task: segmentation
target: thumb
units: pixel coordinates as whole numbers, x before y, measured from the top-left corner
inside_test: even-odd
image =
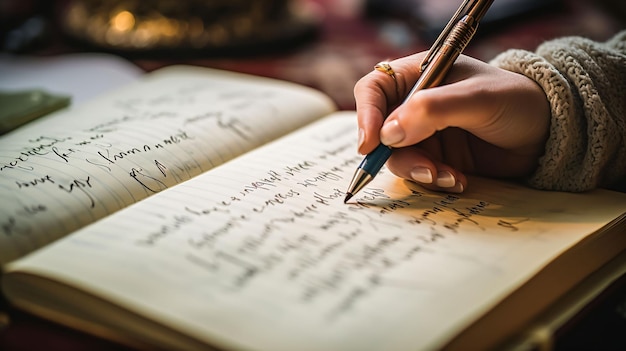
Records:
[[[422,90],[415,93],[401,106],[392,112],[385,122],[380,132],[381,143],[394,147],[401,147],[415,144],[431,136],[436,132],[449,127],[457,127],[471,131],[482,130],[494,115],[493,104],[489,102],[488,94],[477,92],[475,88],[476,83],[472,78],[441,86]]]

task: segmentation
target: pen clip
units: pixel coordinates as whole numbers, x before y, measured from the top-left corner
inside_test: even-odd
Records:
[[[464,15],[468,13],[471,8],[475,5],[476,0],[464,0],[457,10],[433,44],[429,50],[426,56],[422,62],[420,67],[420,71],[423,72],[429,64],[435,55],[441,47],[443,43],[448,36],[453,27]]]

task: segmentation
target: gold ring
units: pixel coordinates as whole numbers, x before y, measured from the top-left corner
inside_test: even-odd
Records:
[[[399,89],[395,72],[387,61],[382,61],[380,62],[374,66],[375,70],[377,70],[386,74],[390,76],[394,81],[395,86],[396,94],[399,95]]]
[[[393,78],[394,82],[396,82],[397,84],[395,72],[387,61],[383,61],[378,63],[373,67],[377,70],[381,72],[385,73]]]

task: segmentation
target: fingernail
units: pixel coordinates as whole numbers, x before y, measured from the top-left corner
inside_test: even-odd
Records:
[[[397,120],[392,120],[392,121],[385,123],[382,128],[380,132],[381,142],[386,145],[392,145],[402,141],[405,137],[405,132],[400,126]]]
[[[421,183],[428,184],[432,183],[433,180],[431,171],[427,168],[423,167],[416,167],[411,170],[410,174],[413,180],[414,180]]]
[[[442,172],[438,172],[437,180],[436,181],[436,185],[443,188],[449,188],[455,186],[457,182],[453,175],[450,172],[446,171],[440,171]]]
[[[365,137],[365,133],[364,129],[360,128],[359,127],[358,134],[358,148],[359,150],[362,146],[364,142]]]
[[[464,190],[463,184],[459,182],[457,182],[454,187],[450,188],[448,191],[455,193],[462,193]]]

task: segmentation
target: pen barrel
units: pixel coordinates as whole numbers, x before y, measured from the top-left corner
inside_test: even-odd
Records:
[[[455,61],[465,48],[472,38],[476,31],[478,22],[472,16],[465,16],[455,24],[437,52],[432,58],[428,65],[424,69],[417,82],[407,96],[405,102],[417,91],[433,87],[441,84],[446,75],[451,68]]]
[[[477,19],[472,16],[465,15],[460,21],[459,20],[456,24],[451,30],[447,38],[444,40],[443,45],[445,47],[449,47],[453,48],[457,50],[459,55],[463,51],[470,41],[476,32],[478,23]]]
[[[381,143],[377,147],[377,148],[370,153],[370,157],[364,158],[358,168],[362,169],[373,177],[376,175],[388,159],[392,152],[391,148]]]

